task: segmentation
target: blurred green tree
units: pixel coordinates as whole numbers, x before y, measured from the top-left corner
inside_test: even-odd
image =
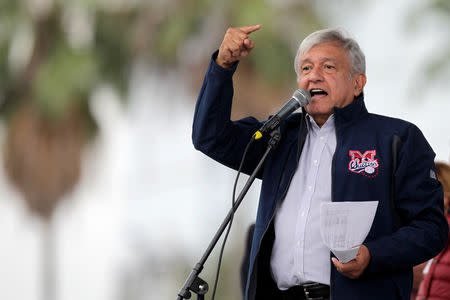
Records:
[[[59,200],[73,188],[79,177],[82,148],[88,138],[94,134],[96,127],[89,111],[88,102],[93,89],[100,84],[107,82],[123,92],[127,73],[132,57],[129,52],[132,46],[127,43],[127,24],[121,25],[122,19],[130,25],[133,16],[128,11],[124,14],[119,10],[107,11],[100,1],[23,1],[1,1],[0,6],[0,89],[1,104],[0,112],[6,120],[7,136],[4,146],[4,163],[9,178],[22,193],[30,211],[44,219],[45,231],[43,238],[43,299],[54,300],[54,240],[51,220],[52,214]]]

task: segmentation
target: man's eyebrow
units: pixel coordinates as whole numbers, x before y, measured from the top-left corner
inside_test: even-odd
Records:
[[[337,61],[338,60],[334,58],[324,57],[325,58],[321,58],[320,61],[321,63],[329,61],[336,63]],[[308,58],[306,58],[302,60],[301,59],[299,63],[300,65],[306,63],[312,63],[312,61]]]

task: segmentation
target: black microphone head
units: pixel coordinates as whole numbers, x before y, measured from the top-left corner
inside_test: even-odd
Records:
[[[310,101],[311,100],[311,96],[309,92],[303,89],[297,89],[294,93],[292,97],[293,98],[295,98],[299,103],[301,107],[303,107],[307,105]]]

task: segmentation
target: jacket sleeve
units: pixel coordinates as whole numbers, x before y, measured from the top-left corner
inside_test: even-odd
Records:
[[[442,186],[437,179],[434,163],[435,154],[418,128],[411,124],[402,140],[403,144],[399,154],[398,168],[395,174],[395,196],[394,203],[396,211],[400,218],[401,226],[392,234],[366,243],[371,255],[371,260],[367,272],[382,272],[393,271],[410,268],[437,255],[445,245],[447,239],[449,227],[443,213],[443,193]]]
[[[232,77],[237,67],[237,63],[232,69],[226,69],[219,66],[214,61],[218,52],[216,51],[211,58],[197,101],[195,109],[192,134],[192,140],[195,148],[199,150],[215,160],[225,165],[234,169],[238,169],[243,154],[246,146],[252,136],[262,125],[256,118],[250,117],[235,121],[230,121],[233,93],[233,86]],[[244,173],[251,174],[263,153],[265,143],[257,141],[252,145],[246,158],[243,168]]]

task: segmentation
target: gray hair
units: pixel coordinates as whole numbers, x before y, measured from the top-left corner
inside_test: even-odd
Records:
[[[330,28],[332,29],[325,29],[314,32],[307,36],[301,43],[298,49],[295,59],[294,64],[294,68],[298,78],[300,77],[299,70],[299,61],[300,57],[311,49],[315,45],[323,43],[332,42],[340,42],[343,49],[347,50],[350,61],[351,67],[351,72],[350,76],[359,73],[365,73],[366,69],[365,60],[365,56],[358,44],[354,39],[349,37],[347,33],[339,29]]]

